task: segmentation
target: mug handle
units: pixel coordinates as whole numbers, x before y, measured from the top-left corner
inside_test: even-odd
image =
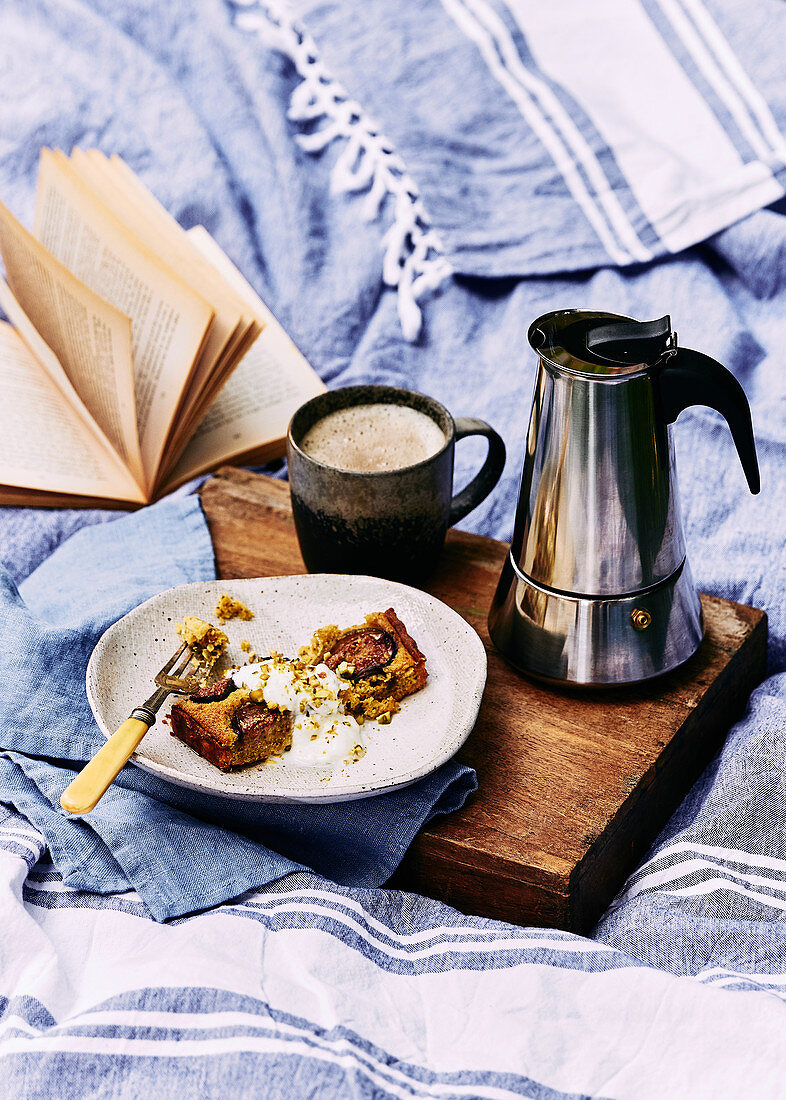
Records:
[[[480,470],[464,489],[454,496],[451,502],[448,524],[450,527],[463,518],[486,498],[496,485],[500,478],[504,468],[506,457],[505,445],[500,435],[483,420],[467,417],[455,418],[455,441],[476,434],[488,439],[488,452],[484,463]]]

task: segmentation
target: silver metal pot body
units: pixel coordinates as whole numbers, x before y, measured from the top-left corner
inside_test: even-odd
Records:
[[[702,640],[703,624],[701,606],[687,560],[672,578],[651,589],[626,596],[599,598],[572,596],[537,586],[517,571],[510,556],[505,562],[489,618],[489,629],[495,645],[514,666],[539,679],[575,686],[606,687],[650,680],[677,667],[693,655]]]
[[[676,481],[670,428],[658,414],[651,374],[646,367],[623,374],[579,374],[540,356],[512,551],[519,569],[539,585],[572,594],[613,597],[652,586],[672,575],[686,557]]]
[[[615,315],[573,310],[544,315],[531,325],[529,339],[539,358],[513,542],[488,619],[492,639],[512,664],[536,676],[577,684],[608,685],[648,679],[676,667],[695,653],[703,633],[700,603],[687,565],[670,428],[659,406],[652,364],[583,360],[563,345],[561,334],[580,323],[619,318]]]

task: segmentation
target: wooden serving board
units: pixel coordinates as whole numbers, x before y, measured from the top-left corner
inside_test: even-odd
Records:
[[[488,650],[488,679],[478,721],[459,757],[478,771],[479,793],[461,811],[428,825],[416,839],[392,885],[438,898],[465,912],[509,921],[586,932],[591,928],[723,740],[730,725],[742,712],[752,688],[764,678],[767,622],[764,612],[714,597],[702,596],[707,634],[698,652],[685,666],[654,683],[630,689],[598,692],[556,691],[527,680],[504,662],[489,640],[485,619],[508,547],[491,539],[451,530],[437,574],[426,589],[456,610],[478,631]],[[213,540],[220,578],[286,575],[304,572],[290,509],[287,483],[226,467],[204,485],[201,497]]]

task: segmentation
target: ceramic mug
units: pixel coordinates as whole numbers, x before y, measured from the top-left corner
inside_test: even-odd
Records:
[[[505,464],[505,447],[500,435],[484,421],[473,418],[454,418],[443,404],[417,392],[385,385],[356,385],[323,393],[298,408],[290,423],[286,440],[292,507],[302,555],[309,571],[374,575],[410,583],[421,581],[431,573],[437,563],[448,527],[458,522],[486,498],[498,482]],[[439,451],[409,466],[370,472],[349,471],[317,460],[301,449],[306,433],[319,421],[338,410],[369,404],[405,405],[427,415],[440,429],[445,440]],[[456,440],[475,434],[488,439],[488,452],[481,470],[463,490],[453,496],[454,453]]]

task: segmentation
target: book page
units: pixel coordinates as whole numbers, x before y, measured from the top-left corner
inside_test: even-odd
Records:
[[[87,410],[139,482],[143,481],[142,462],[136,423],[131,350],[131,322],[128,318],[79,281],[40,244],[0,202],[0,248],[10,288],[18,305],[51,351]],[[9,308],[3,303],[10,320],[17,324],[12,302]]]
[[[101,159],[110,167],[112,182],[137,204],[147,217],[154,222],[157,234],[167,242],[167,247],[188,248],[187,270],[197,270],[207,286],[215,287],[218,275],[222,293],[233,296],[233,308],[240,311],[243,319],[232,338],[209,370],[201,364],[183,400],[166,446],[167,465],[171,466],[183,450],[195,427],[203,417],[218,392],[261,331],[264,324],[253,313],[254,301],[250,301],[243,287],[237,287],[231,278],[228,282],[206,258],[175,219],[145,186],[126,163],[115,153],[108,162],[97,150],[90,150],[86,155],[94,166]],[[195,287],[202,292],[202,284],[194,282]]]
[[[117,467],[122,473],[123,482],[135,483],[136,492],[149,499],[140,470],[138,476],[124,461],[83,403],[57,358],[24,312],[5,281],[0,277],[0,305],[11,323],[17,335],[25,345],[38,365],[53,382],[59,391],[65,404],[69,406],[104,453],[109,464]]]
[[[168,480],[171,487],[239,455],[264,449],[269,458],[285,453],[284,442],[289,421],[298,407],[308,399],[325,390],[325,386],[275,318],[204,228],[196,227],[188,232],[197,245],[226,278],[233,278],[238,289],[242,287],[250,303],[254,302],[256,312],[265,322],[265,328],[218,395],[197,429]]]
[[[253,324],[245,333],[239,344],[234,345],[230,356],[225,356],[217,366],[214,375],[197,400],[184,409],[175,426],[168,442],[167,459],[161,467],[165,470],[172,467],[177,460],[220,391],[237,368],[240,362],[255,343],[262,329],[262,324]]]
[[[75,410],[65,401],[59,389],[10,325],[0,321],[0,390],[4,399],[0,402],[0,485],[56,493],[143,502],[143,495],[116,457],[109,455]]]
[[[214,312],[215,318],[183,402],[188,403],[203,390],[222,357],[237,341],[252,318],[246,318],[247,306],[216,274],[192,243],[182,228],[119,157],[110,160],[97,150],[83,151],[75,148],[70,155],[70,163],[86,187],[99,197],[104,204],[146,247],[160,255],[165,253],[167,266],[206,300]],[[54,157],[66,159],[65,154],[55,151]]]
[[[91,194],[66,162],[56,159],[50,150],[42,150],[34,231],[39,240],[78,278],[132,319],[132,353],[138,428],[144,468],[148,485],[154,482],[172,420],[192,374],[213,321],[213,312],[208,303],[175,275]]]

